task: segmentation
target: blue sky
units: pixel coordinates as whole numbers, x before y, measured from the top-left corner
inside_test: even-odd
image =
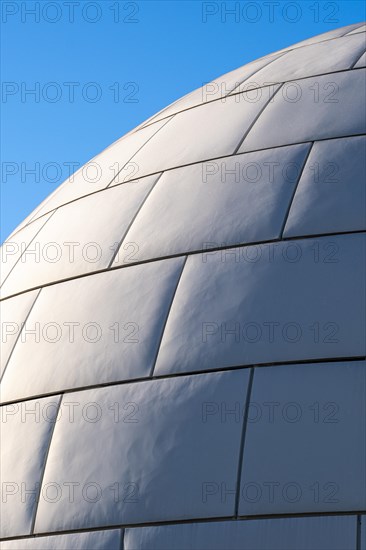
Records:
[[[264,55],[312,36],[346,25],[363,21],[366,17],[364,1],[279,1],[206,2],[196,1],[73,1],[2,1],[2,131],[1,136],[2,172],[1,194],[2,240],[52,191],[69,175],[70,166],[80,166],[115,140],[153,114],[186,93],[220,75]]]

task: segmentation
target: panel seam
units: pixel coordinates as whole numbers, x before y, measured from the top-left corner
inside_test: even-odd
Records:
[[[270,59],[267,64],[266,64],[259,69],[256,70],[248,76],[246,77],[233,88],[234,89],[224,96],[226,98],[231,97],[231,95],[236,95],[240,93],[246,93],[252,90],[241,91],[240,89],[237,93],[236,90],[241,86],[248,80],[259,73],[259,72],[267,67],[278,59],[279,59],[286,55],[288,52],[286,51],[277,56],[274,57],[274,59]],[[259,88],[265,87],[264,85]],[[253,88],[253,90],[256,89],[257,88]]]
[[[236,487],[235,500],[234,516],[237,520],[239,513],[240,498],[243,463],[245,443],[247,430],[249,411],[250,402],[252,390],[254,375],[255,367],[251,367],[250,369],[246,397],[241,437],[239,455],[237,475],[237,483]]]
[[[366,31],[359,31],[356,33],[355,31],[363,27],[364,23],[355,29],[337,37],[334,37],[296,47],[296,44],[283,49],[278,52],[272,52],[261,57],[248,62],[241,67],[231,70],[235,71],[252,63],[257,62],[267,57],[274,57],[277,53],[281,53],[275,59],[271,59],[268,63],[256,71],[255,71],[248,77],[242,81],[239,85],[242,85],[246,80],[266,67],[271,63],[275,61],[284,55],[293,51],[295,51],[322,43],[332,41],[330,40],[335,40],[349,36],[351,33],[355,34],[359,34]],[[177,99],[162,109],[157,114],[150,117],[152,120],[148,123],[143,124],[140,129],[145,128],[156,122],[167,117],[165,117],[155,120],[157,116],[165,111],[179,101],[205,85],[213,82],[225,75],[219,75],[207,83],[206,82],[199,87],[187,92],[184,96]],[[319,74],[313,76],[320,76],[333,73],[334,72],[343,72],[349,70],[349,68]],[[202,105],[203,104],[197,104],[175,112],[174,114],[178,114],[186,110]],[[229,97],[238,86],[236,86],[233,90],[223,97]],[[205,103],[209,103],[218,99],[214,99]],[[136,130],[132,130],[133,133],[139,131],[137,128]],[[285,81],[287,82],[293,82],[292,81]],[[296,80],[302,79],[300,78]]]
[[[365,32],[366,31],[362,31],[358,30],[361,29],[361,28],[366,25],[365,24],[364,22],[360,23],[360,26],[355,28],[350,31],[348,31],[340,37],[344,37],[350,35],[352,33],[357,34],[361,32]]]
[[[144,129],[158,122],[160,122],[166,118],[168,119],[167,122],[172,119],[176,115],[188,110],[205,105],[209,103],[212,103],[216,101],[221,101],[224,99],[237,95],[237,93],[233,93],[236,88],[232,91],[226,95],[220,98],[215,99],[207,102],[197,104],[182,110],[158,119],[156,120],[152,120],[151,122],[144,125],[137,129],[127,133],[130,135],[135,134]],[[302,80],[309,78],[330,75],[328,74],[333,74],[345,72],[351,70],[357,70],[364,69],[364,67],[353,68],[357,61],[362,57],[363,53],[361,55],[352,66],[346,69],[318,74],[311,75],[306,77],[301,77],[296,79],[288,80],[284,81],[282,84],[295,81]],[[112,184],[114,180],[123,169],[132,159],[135,155],[158,131],[164,127],[164,125],[152,135],[134,154],[130,159],[130,160],[126,162],[122,168],[112,179],[107,186],[95,192],[104,190],[108,188]],[[280,58],[287,53],[294,50],[301,49],[299,48],[294,48],[287,50],[281,55],[272,60],[266,65],[241,82],[240,86],[241,85],[246,82],[249,78],[263,69],[273,62]],[[36,217],[37,213],[36,212],[32,218],[29,221],[22,229],[30,224],[37,219],[43,216]],[[250,91],[253,91],[257,89],[260,89],[267,86],[268,88],[268,84],[251,89]],[[97,156],[101,154],[111,146],[110,144],[97,155]],[[326,40],[316,43],[316,44],[336,39],[334,38]],[[46,204],[51,197],[50,196],[45,198]],[[74,201],[69,201],[58,206],[63,206],[68,203]],[[342,38],[349,35],[346,34],[341,37],[335,37],[338,38]],[[169,108],[169,105],[161,111],[163,111]],[[309,46],[314,44],[310,44],[301,47]],[[281,84],[280,82],[270,84]],[[262,58],[257,59],[253,61],[258,61]],[[178,101],[183,98],[179,98],[175,101]],[[83,195],[83,197],[90,195],[88,193],[87,195]],[[240,93],[247,93],[245,92],[237,92]],[[96,157],[93,157],[89,162]],[[193,91],[188,93],[191,93],[195,90],[191,90]],[[123,137],[118,139],[121,139],[125,136],[121,136]],[[125,181],[121,183],[126,183]],[[18,232],[17,230],[14,234]],[[54,190],[57,191],[57,188]],[[358,33],[353,33],[356,34]],[[65,183],[67,182],[62,182]],[[92,194],[94,193],[89,193]]]
[[[8,358],[5,364],[4,369],[0,378],[0,383],[2,382],[6,371],[11,359],[13,353],[18,342],[20,338],[27,321],[39,296],[41,292],[42,288],[40,288],[37,293],[31,306],[28,312],[25,317],[24,321],[21,324],[21,328],[16,338],[13,346],[11,350]]]
[[[110,187],[103,188],[81,196],[71,200],[57,207],[46,212],[37,218],[35,216],[29,223],[12,233],[11,236],[15,235],[33,223],[37,220],[53,211],[61,208],[90,196],[130,183],[137,182],[146,177],[159,174],[163,172],[168,172],[187,167],[202,164],[208,161],[217,160],[228,158],[235,156],[245,155],[251,153],[258,153],[265,151],[299,145],[303,145],[307,143],[328,141],[338,139],[344,139],[358,137],[362,137],[366,135],[365,133],[357,133],[359,134],[340,135],[316,139],[312,140],[308,139],[300,142],[294,142],[254,149],[238,153],[236,155],[230,154],[222,155],[218,157],[214,157],[203,159],[201,160],[179,165],[143,175],[114,185]],[[4,242],[9,242],[8,240]]]
[[[215,247],[181,252],[174,254],[146,259],[136,262],[105,268],[91,272],[82,273],[69,277],[61,279],[53,280],[38,286],[32,287],[7,295],[0,299],[0,303],[15,297],[40,288],[45,288],[58,284],[113,271],[165,260],[187,256],[192,256],[200,254],[207,254],[223,250],[229,250],[237,248],[244,248],[256,245],[267,245],[277,243],[284,243],[292,241],[326,238],[327,237],[348,236],[361,234],[365,234],[366,230],[362,229],[358,230],[354,230],[313,234],[299,235],[287,237],[280,239],[278,237],[264,241],[253,241],[245,243],[237,243]]]
[[[349,70],[355,69],[354,68],[355,66],[362,57],[366,52],[366,49],[354,62],[350,67]],[[365,67],[359,67],[356,69],[360,69]]]
[[[51,219],[57,211],[57,207],[48,217],[44,222],[28,244],[20,255],[11,269],[2,282],[0,288],[2,288],[9,277],[22,258],[36,238],[45,226]],[[23,229],[28,226],[27,224]],[[40,219],[41,217],[40,218],[36,218],[36,219]]]
[[[165,318],[165,321],[162,327],[160,338],[150,373],[148,378],[152,379],[157,361],[164,335],[165,331],[175,298],[184,270],[188,258],[188,254],[184,259],[181,269],[171,300],[170,305]]]
[[[140,213],[147,200],[155,187],[162,176],[164,172],[161,172],[147,193],[131,220],[116,247],[116,249],[112,256],[112,257],[106,269],[110,269],[128,233],[131,228],[137,217]]]
[[[257,86],[249,90],[235,93],[231,92],[227,95],[205,102],[196,104],[161,118],[155,121],[145,125],[143,128],[146,128],[150,126],[167,118],[178,115],[181,113],[200,107],[220,101],[226,100],[228,98],[245,93],[248,93],[260,89],[268,87],[269,85],[282,84],[290,83],[313,78],[316,78],[329,75],[345,73],[345,72],[354,71],[365,69],[365,67],[359,67],[355,68],[338,69],[338,70],[321,73],[319,73],[287,80],[273,82]],[[142,130],[141,127],[136,133]],[[244,79],[243,83],[247,81]],[[279,59],[280,57],[276,58]]]
[[[279,236],[280,239],[283,239],[283,235],[285,228],[295,196],[301,179],[306,165],[315,142],[311,142],[311,143],[306,155],[296,183],[293,190],[291,198],[290,198],[288,206],[286,211],[284,217]]]
[[[169,117],[168,116],[166,122],[161,125],[143,144],[142,146],[137,149],[129,159],[116,174],[108,184],[102,190],[109,188],[123,170],[133,159],[146,145],[149,141],[159,133],[159,131],[163,129],[175,116],[175,114],[174,114]],[[160,119],[162,120],[156,121],[156,123],[160,122],[165,119]],[[127,181],[125,182],[120,182],[123,183],[127,183]]]
[[[356,518],[356,550],[361,550],[361,535],[362,537],[361,530],[361,523],[362,519],[360,513]]]
[[[40,394],[27,396],[27,397],[8,400],[1,403],[0,407],[47,397],[57,396],[61,393],[65,395],[84,391],[88,391],[96,389],[126,385],[131,384],[137,384],[148,381],[154,381],[197,376],[204,374],[211,374],[235,371],[244,370],[255,368],[261,369],[286,366],[291,365],[296,366],[312,364],[345,363],[345,362],[362,363],[366,361],[366,356],[341,357],[328,357],[319,359],[313,358],[309,358],[298,360],[292,360],[261,363],[254,363],[246,365],[241,364],[209,369],[183,372],[176,372],[165,374],[126,379],[108,382],[85,386],[80,386],[60,389],[56,391]]]
[[[265,103],[264,105],[257,114],[256,116],[245,132],[244,135],[239,142],[237,146],[234,150],[233,155],[236,155],[244,142],[246,138],[260,117],[267,107],[272,101],[283,85],[283,83],[281,83],[275,91],[271,94],[269,99]]]
[[[31,539],[39,539],[50,536],[56,536],[60,535],[106,531],[122,529],[138,529],[143,527],[164,526],[169,526],[189,524],[201,524],[218,522],[222,523],[234,521],[231,516],[217,516],[215,517],[194,517],[182,520],[173,520],[135,523],[131,524],[121,524],[75,529],[68,529],[60,531],[45,531],[41,533],[34,533],[30,535],[24,535],[2,538],[1,541],[5,541]],[[352,510],[353,511],[319,512],[314,512],[274,514],[268,514],[239,516],[238,521],[252,521],[272,519],[274,520],[283,519],[309,518],[320,517],[343,517],[356,516],[360,514],[360,510]],[[362,515],[366,510],[361,510]]]
[[[49,440],[44,459],[42,471],[40,476],[39,485],[39,489],[38,493],[36,497],[34,513],[31,525],[30,534],[34,534],[34,531],[36,520],[42,488],[47,462],[49,454],[54,433],[57,422],[58,412],[59,414],[62,399],[64,394],[59,394],[59,399],[56,411],[55,412],[55,419],[50,431]]]

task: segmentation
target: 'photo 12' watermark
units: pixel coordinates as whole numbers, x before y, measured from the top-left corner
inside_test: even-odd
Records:
[[[25,24],[39,24],[44,23],[54,25],[58,23],[78,24],[83,23],[94,25],[104,21],[117,24],[136,24],[140,22],[140,13],[141,3],[132,1],[124,1],[120,0],[108,1],[101,0],[97,1],[79,1],[75,0],[55,1],[34,1],[30,0],[20,1],[15,1],[5,0],[1,2],[1,19],[3,24],[15,22]]]
[[[317,1],[313,2],[309,1],[305,2],[293,1],[265,1],[204,1],[201,5],[201,19],[202,23],[208,23],[212,22],[245,24],[264,23],[298,23],[305,18],[310,18],[313,23],[324,23],[335,24],[339,22],[339,14],[340,10],[338,2],[321,2]]]

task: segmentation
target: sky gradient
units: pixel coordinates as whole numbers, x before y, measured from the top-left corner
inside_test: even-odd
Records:
[[[16,2],[3,0],[1,5],[2,37],[2,111],[1,146],[2,168],[1,199],[1,242],[52,191],[68,177],[70,170],[76,169],[124,134],[176,99],[220,75],[257,58],[318,34],[366,19],[364,2],[351,0],[331,2],[304,1],[220,2],[183,1],[179,2],[71,1]]]

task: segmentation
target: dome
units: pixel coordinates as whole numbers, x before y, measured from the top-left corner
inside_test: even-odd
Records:
[[[215,550],[351,550],[366,549],[365,179],[365,27],[359,23],[323,34],[247,64],[186,95],[105,149],[54,191],[10,236],[2,248],[1,475],[2,479],[1,526],[2,549]]]

